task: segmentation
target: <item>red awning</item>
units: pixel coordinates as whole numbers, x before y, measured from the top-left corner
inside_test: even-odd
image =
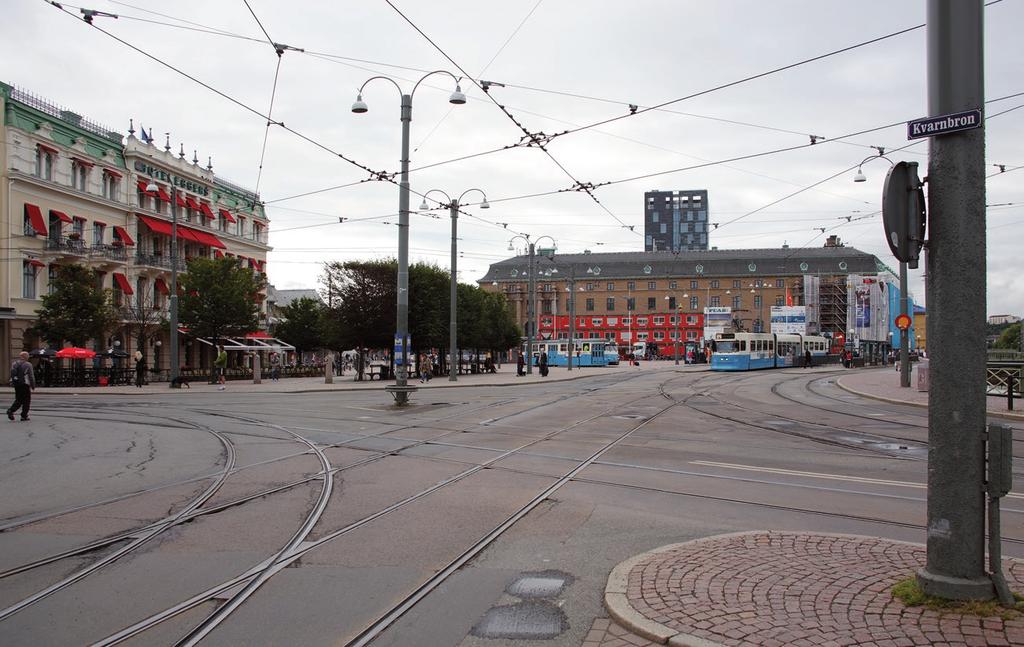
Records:
[[[150,192],[146,190],[147,182],[143,180],[139,180],[137,183],[137,187],[139,191],[144,193],[148,196],[155,197],[159,197],[154,192]]]
[[[42,262],[36,259],[30,259],[26,262],[31,266],[39,268],[45,267],[45,263]]]
[[[51,146],[44,144],[40,143],[36,145],[41,149],[52,154],[59,154],[59,151],[55,148]]]
[[[106,223],[101,221],[95,220],[93,222],[94,225],[106,226]]]
[[[36,235],[47,236],[47,229],[41,212],[39,207],[33,204],[25,203],[24,208],[25,212],[28,217],[32,228]]]
[[[219,259],[224,257],[224,253],[219,250],[220,249],[215,249],[214,252],[214,256]]]
[[[175,200],[178,207],[183,208],[188,208],[185,200],[181,194],[177,193],[175,196]]]
[[[133,291],[125,275],[121,273],[113,273],[113,278],[115,282],[122,292],[127,295],[132,295]]]
[[[103,170],[105,174],[118,178],[122,177],[121,173],[118,172],[111,169],[104,168]]]
[[[222,217],[229,222],[235,223],[237,221],[232,214],[228,210],[224,209],[219,209],[219,212]]]
[[[185,200],[188,207],[196,211],[200,211],[200,207],[198,203],[190,196],[185,196]]]
[[[247,339],[273,339],[272,335],[262,331],[255,331],[257,332],[248,333],[243,336]]]
[[[94,166],[94,162],[80,157],[72,157],[72,159],[82,165],[90,168]]]
[[[124,227],[118,226],[114,226],[113,229],[116,237],[120,239],[126,246],[134,246],[134,242]]]
[[[63,212],[55,209],[50,209],[50,215],[56,217],[60,220],[66,223],[73,223],[73,219]]]
[[[169,194],[161,187],[158,184],[157,191],[158,195],[161,200],[165,202],[170,202],[171,198]]]
[[[155,287],[158,292],[165,295],[169,294],[169,289],[165,281],[161,278],[156,278],[154,282]]]
[[[182,225],[178,225],[177,232],[180,239],[192,241],[207,246],[226,249],[226,245],[216,237],[211,234],[193,229]],[[170,236],[172,235],[172,224],[152,217],[136,214],[136,217],[145,224],[155,233]]]
[[[208,203],[202,202],[200,205],[200,209],[205,216],[206,216],[208,220],[212,220],[216,218],[210,207]]]

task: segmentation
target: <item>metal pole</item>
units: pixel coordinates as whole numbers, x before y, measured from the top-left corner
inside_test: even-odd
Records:
[[[451,268],[450,291],[450,320],[449,381],[457,381],[456,349],[457,345],[457,225],[459,205],[457,200],[453,199],[450,203],[451,233]]]
[[[985,552],[984,434],[986,419],[986,356],[985,337],[986,275],[984,127],[932,138],[928,174],[929,250],[927,261],[930,336],[937,351],[931,359],[928,449],[927,560],[916,579],[926,594],[955,599],[990,599],[994,595],[992,582],[986,577],[984,558]],[[927,21],[929,114],[934,116],[984,107],[983,6],[981,0],[927,0]]]
[[[529,259],[528,266],[529,270],[528,285],[528,303],[527,314],[528,318],[527,325],[527,362],[526,364],[527,374],[532,374],[532,362],[533,342],[536,324],[535,319],[535,276],[536,272],[534,267],[535,251],[534,242],[529,242]]]
[[[397,336],[401,339],[402,353],[401,351],[402,365],[396,368],[396,390],[394,394],[397,406],[404,406],[408,401],[408,393],[402,388],[407,386],[408,356],[408,310],[409,306],[408,275],[409,207],[409,184],[408,180],[410,127],[412,107],[412,94],[403,94],[401,100],[402,146],[400,185],[398,265],[397,276]]]
[[[675,365],[678,366],[679,364],[679,345],[681,340],[680,337],[680,322],[682,309],[681,306],[677,305],[676,312],[676,324],[675,347]]]
[[[901,387],[910,387],[911,383],[909,353],[909,327],[900,331],[900,381]],[[900,309],[901,315],[908,316],[909,305],[907,269],[907,262],[900,262],[899,268],[900,298]]]
[[[569,342],[568,371],[572,370],[573,361],[575,350],[575,340],[576,336],[575,327],[575,269],[574,266],[570,269],[571,275],[569,282],[569,307],[570,325]]]
[[[178,331],[178,302],[177,279],[178,264],[177,251],[177,191],[172,182],[171,206],[172,220],[171,253],[171,279],[169,303],[170,333],[170,354],[171,364],[170,368],[171,386],[176,385],[180,367]]]

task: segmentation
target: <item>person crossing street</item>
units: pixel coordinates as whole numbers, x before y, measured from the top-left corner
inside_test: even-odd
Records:
[[[35,387],[34,368],[28,360],[29,354],[23,351],[19,354],[19,358],[12,363],[11,372],[11,382],[15,390],[15,401],[7,410],[7,416],[11,421],[15,420],[14,414],[21,409],[21,420],[25,421],[29,420],[29,412],[31,400],[31,392]]]

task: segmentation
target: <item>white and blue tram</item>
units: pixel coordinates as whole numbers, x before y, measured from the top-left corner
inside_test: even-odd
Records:
[[[823,364],[827,359],[830,340],[825,337],[793,334],[749,333],[718,333],[715,338],[715,349],[712,356],[711,369],[721,371],[738,371],[803,366],[805,352],[810,350],[813,365]]]
[[[600,339],[578,339],[575,343],[575,354],[573,360],[573,366],[605,366],[610,364],[606,348],[608,342]],[[542,340],[534,342],[533,357],[533,365],[538,367],[541,352],[547,353],[547,360],[548,366],[568,366],[569,339],[560,339],[558,340]],[[618,357],[617,351],[615,351],[615,363],[617,363]],[[525,354],[526,350],[524,343],[522,350]]]

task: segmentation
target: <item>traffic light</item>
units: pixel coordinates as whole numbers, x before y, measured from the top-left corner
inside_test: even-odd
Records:
[[[906,262],[909,268],[917,268],[920,251],[924,243],[926,228],[925,199],[922,184],[918,176],[918,162],[899,162],[891,167],[886,178],[882,196],[883,208],[883,222],[886,240],[894,256],[901,262]]]

